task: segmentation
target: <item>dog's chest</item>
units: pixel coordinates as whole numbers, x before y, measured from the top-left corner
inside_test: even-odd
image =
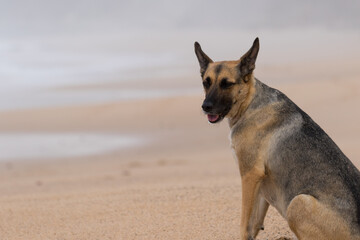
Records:
[[[263,162],[268,154],[267,153],[267,147],[265,146],[266,142],[266,138],[258,134],[256,130],[253,131],[249,128],[244,131],[236,131],[234,134],[233,130],[230,135],[230,143],[231,149],[235,159],[239,166],[241,172],[246,171],[253,167],[256,164],[260,164],[259,161]]]

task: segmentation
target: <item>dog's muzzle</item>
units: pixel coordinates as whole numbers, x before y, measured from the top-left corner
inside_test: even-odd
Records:
[[[207,116],[209,122],[212,123],[216,123],[221,121],[224,117],[221,113],[218,113],[218,111],[215,107],[212,101],[205,99],[202,105],[202,108],[204,112]]]

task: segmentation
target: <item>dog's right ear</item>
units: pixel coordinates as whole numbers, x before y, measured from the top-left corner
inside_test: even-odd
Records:
[[[194,45],[195,51],[195,53],[198,59],[200,66],[200,71],[202,78],[209,64],[213,62],[202,50],[200,44],[197,42],[196,41]]]

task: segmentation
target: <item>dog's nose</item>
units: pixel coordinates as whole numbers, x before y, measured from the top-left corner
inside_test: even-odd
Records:
[[[202,109],[206,112],[210,112],[213,108],[213,103],[209,101],[204,101],[202,107]]]

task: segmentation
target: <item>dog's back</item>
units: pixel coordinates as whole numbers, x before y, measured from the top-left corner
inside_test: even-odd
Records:
[[[244,116],[249,115],[253,115],[247,121],[253,121],[253,119],[262,119],[270,116],[263,116],[270,111],[257,111],[269,107],[274,111],[271,111],[276,123],[268,128],[271,137],[268,160],[266,164],[269,178],[276,183],[276,185],[283,194],[281,197],[286,208],[294,197],[301,194],[307,194],[332,207],[352,225],[357,227],[354,231],[360,234],[360,174],[358,170],[324,131],[304,112],[281,92],[269,87],[257,80],[255,84],[256,93]],[[249,124],[245,122],[241,124]]]

